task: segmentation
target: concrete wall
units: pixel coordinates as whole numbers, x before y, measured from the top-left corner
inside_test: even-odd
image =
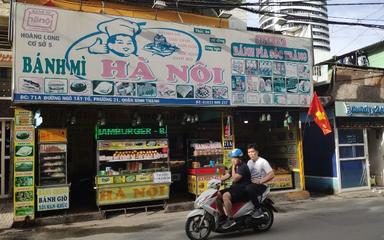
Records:
[[[334,100],[347,101],[372,102],[384,102],[384,70],[376,69],[368,69],[352,67],[338,66],[336,70],[336,79],[334,85],[332,89],[328,90],[327,95],[331,95]]]
[[[338,178],[333,177],[329,177],[309,176],[305,176],[306,188],[307,191],[314,192],[318,192],[330,194],[338,193],[339,192],[338,183]]]
[[[375,175],[376,177],[376,183],[381,186],[384,185],[384,181],[383,177],[384,173],[384,133],[383,129],[369,129],[368,132],[368,150],[369,154],[370,170],[371,175]]]

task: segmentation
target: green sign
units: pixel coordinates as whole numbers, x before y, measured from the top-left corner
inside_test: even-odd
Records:
[[[222,50],[220,46],[212,46],[206,45],[205,48],[206,51],[210,51],[221,52],[221,50]]]
[[[200,34],[204,34],[208,35],[211,34],[211,30],[209,29],[198,28],[194,28],[194,32]]]
[[[107,139],[105,140],[112,139],[137,138],[150,137],[166,137],[167,135],[167,127],[160,127],[156,128],[146,127],[112,127],[96,126],[96,139],[98,140]]]
[[[223,38],[215,38],[211,37],[210,40],[211,43],[221,44],[225,44],[226,42],[227,41]]]

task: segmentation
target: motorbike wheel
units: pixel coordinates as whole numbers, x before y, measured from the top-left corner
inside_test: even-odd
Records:
[[[206,217],[202,222],[200,228],[199,225],[201,221],[201,220],[204,216],[203,215],[199,215],[187,219],[186,225],[185,226],[185,230],[187,235],[189,239],[194,240],[205,240],[208,238],[211,231],[211,226],[209,221]]]
[[[262,206],[261,209],[263,210],[264,216],[263,222],[258,224],[258,225],[254,227],[254,230],[258,232],[263,232],[267,231],[272,227],[274,220],[274,215],[273,211],[270,207],[264,206]]]

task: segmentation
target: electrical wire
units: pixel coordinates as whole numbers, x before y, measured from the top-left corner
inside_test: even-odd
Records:
[[[202,0],[200,1],[193,1],[179,0],[171,2],[166,0],[167,9],[171,9],[173,7],[174,10],[180,10],[184,7],[197,8],[203,8],[230,9],[238,8],[255,14],[260,14],[274,17],[277,15],[287,20],[294,21],[295,19],[304,20],[310,21],[316,23],[320,23],[334,25],[357,26],[372,28],[384,29],[384,25],[370,23],[352,22],[335,21],[331,20],[325,20],[320,18],[312,17],[299,16],[292,14],[275,12],[265,11],[258,10],[254,8],[250,8],[250,6],[282,6],[286,5],[289,6],[293,5],[298,6],[303,5],[301,4],[307,5],[309,4],[315,7],[324,6],[359,6],[380,5],[384,6],[384,2],[353,3],[326,3],[320,0],[321,4],[314,4],[311,2],[316,2],[316,0],[312,0],[292,1],[275,4],[249,3],[230,3],[227,1],[214,1],[216,2]],[[153,3],[153,0],[113,0],[111,1],[126,2],[132,2],[144,4]]]
[[[384,29],[384,25],[377,24],[363,23],[357,23],[337,21],[326,20],[318,18],[301,16],[299,18],[297,15],[285,13],[262,11],[250,8],[242,7],[238,8],[252,13],[265,15],[269,16],[276,17],[278,14],[280,18],[284,18],[284,19],[293,21],[296,20],[300,21],[305,20],[316,23],[330,24],[337,25],[357,26],[361,26],[371,28],[375,28]]]
[[[368,27],[367,29],[366,29],[362,32],[359,34],[348,43],[350,44],[347,44],[334,55],[337,55],[338,54],[349,47],[351,43],[352,44],[353,43],[359,38],[366,33],[369,29]],[[373,14],[380,11],[384,8],[384,6],[371,13]],[[379,17],[381,17],[384,16],[383,14],[382,16]]]

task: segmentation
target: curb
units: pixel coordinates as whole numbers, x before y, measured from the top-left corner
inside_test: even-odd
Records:
[[[180,212],[185,211],[189,211],[194,209],[194,201],[190,201],[186,202],[176,203],[168,204],[166,205],[165,210],[164,212],[167,213]]]
[[[96,220],[102,220],[106,219],[105,213],[99,212],[90,212],[88,213],[71,214],[65,215],[61,215],[51,216],[47,217],[37,218],[34,223],[35,226],[44,226],[48,225],[65,224],[77,222],[82,222]]]

